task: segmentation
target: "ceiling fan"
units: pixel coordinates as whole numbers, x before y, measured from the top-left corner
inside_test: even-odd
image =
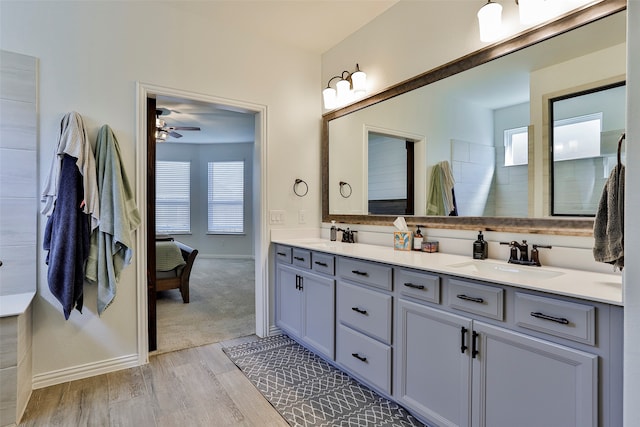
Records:
[[[175,131],[177,130],[186,131],[199,131],[202,129],[200,127],[192,126],[167,126],[165,120],[159,117],[164,114],[168,114],[170,110],[166,109],[156,109],[156,142],[164,142],[168,136],[175,138],[181,138],[183,135]]]

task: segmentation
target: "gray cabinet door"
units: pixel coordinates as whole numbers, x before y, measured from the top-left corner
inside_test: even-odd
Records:
[[[474,322],[474,331],[479,334],[478,353],[473,363],[473,411],[474,427],[536,427],[545,426],[580,427],[597,426],[597,410],[598,406],[597,391],[597,356],[480,322]]]
[[[302,320],[301,316],[302,302],[302,293],[299,288],[298,270],[289,266],[277,264],[277,271],[276,296],[277,300],[276,315],[276,325],[286,332],[294,335],[301,338],[302,332]]]
[[[472,323],[470,319],[400,299],[398,303],[397,328],[396,389],[394,393],[399,401],[419,414],[439,426],[471,426],[471,360],[469,346]]]
[[[303,321],[303,340],[330,359],[334,360],[335,336],[335,306],[334,302],[335,292],[335,282],[333,278],[329,278],[307,273],[302,276],[302,293],[304,302],[302,311]]]

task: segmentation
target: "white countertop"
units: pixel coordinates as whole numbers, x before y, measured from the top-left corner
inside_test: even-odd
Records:
[[[35,295],[35,292],[26,292],[26,293],[7,295],[0,296],[0,317],[4,317],[15,316],[19,315],[25,312],[31,303]]]
[[[358,243],[352,244],[331,241],[319,238],[303,239],[272,239],[272,242],[316,251],[357,258],[439,273],[491,282],[511,286],[622,306],[622,279],[620,275],[600,273],[553,267],[522,266],[501,260],[473,260],[471,257],[441,253],[431,253],[412,251],[399,251],[389,247]]]

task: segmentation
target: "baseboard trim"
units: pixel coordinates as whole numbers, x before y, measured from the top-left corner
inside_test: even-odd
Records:
[[[254,260],[256,256],[252,255],[236,255],[230,254],[232,255],[218,254],[205,254],[199,253],[198,256],[199,258],[208,259],[235,259],[250,260]]]
[[[283,334],[283,331],[278,327],[274,325],[271,325],[269,329],[268,336],[271,336]]]
[[[87,378],[120,370],[140,366],[138,354],[129,355],[102,361],[53,371],[33,376],[33,389],[38,389],[75,380]]]

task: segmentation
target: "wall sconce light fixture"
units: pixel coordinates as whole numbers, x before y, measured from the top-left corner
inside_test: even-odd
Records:
[[[524,25],[533,25],[547,20],[558,14],[559,8],[558,1],[544,0],[514,0],[518,6],[520,23]],[[480,32],[480,40],[484,42],[489,42],[497,40],[503,34],[502,21],[502,6],[492,0],[488,0],[486,4],[479,10],[477,14]]]
[[[366,74],[359,69],[359,65],[356,63],[356,70],[352,73],[348,71],[343,71],[341,75],[332,77],[328,82],[326,87],[323,91],[324,109],[333,109],[345,105],[357,98],[366,94]],[[331,83],[334,79],[340,79],[336,84],[335,88],[330,87]]]

